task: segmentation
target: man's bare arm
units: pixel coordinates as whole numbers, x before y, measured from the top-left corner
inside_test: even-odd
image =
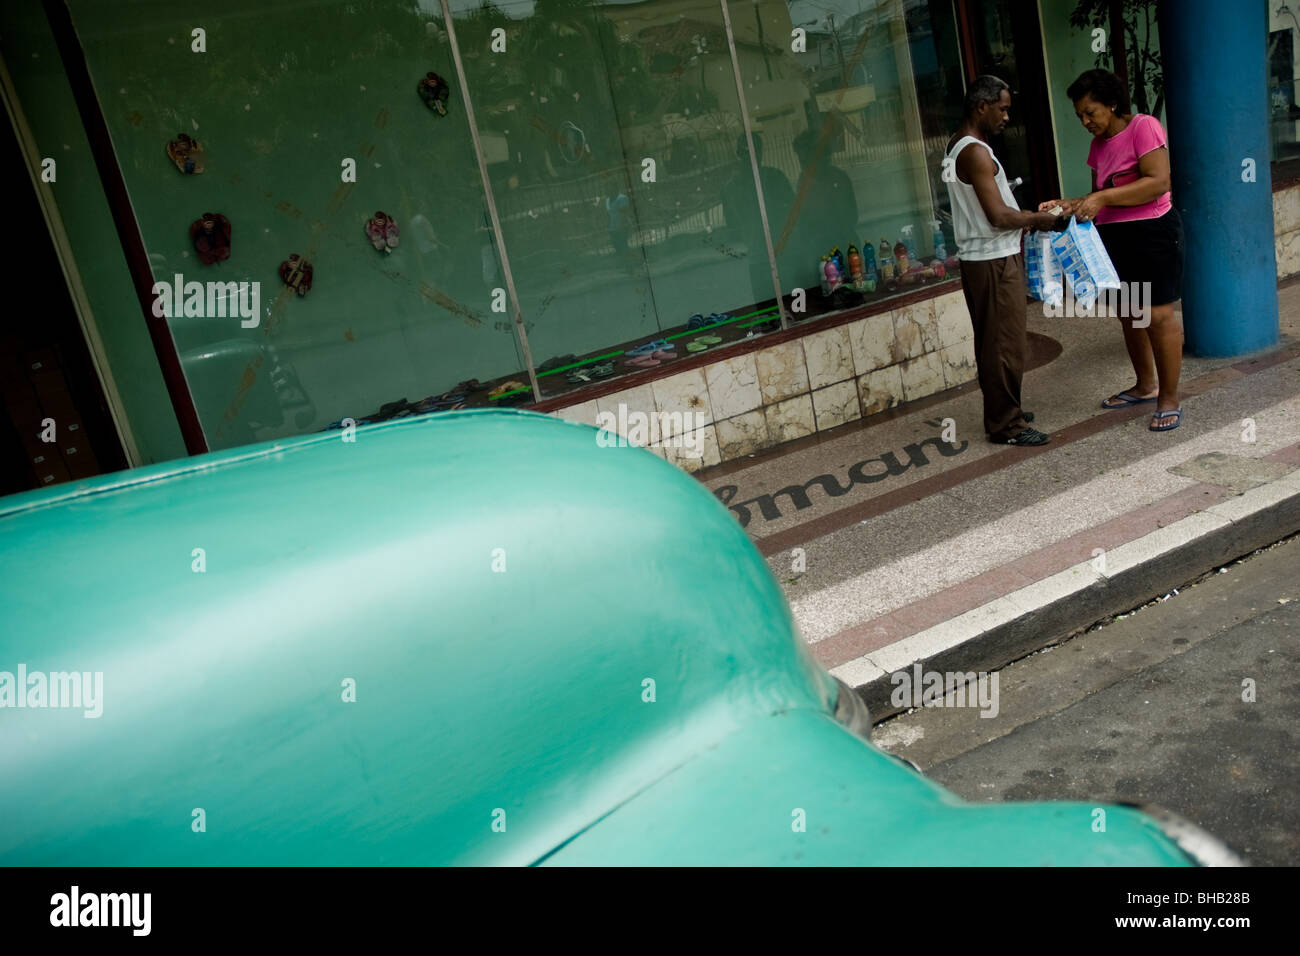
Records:
[[[1058,217],[1050,212],[1027,212],[1008,206],[1003,199],[996,183],[997,168],[989,152],[974,143],[962,150],[957,159],[956,170],[959,179],[973,187],[982,208],[991,225],[1000,230],[1023,228],[1050,230],[1056,226]]]

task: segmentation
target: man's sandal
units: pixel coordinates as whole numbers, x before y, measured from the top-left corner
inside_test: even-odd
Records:
[[[990,438],[993,443],[1022,446],[1033,446],[1047,444],[1050,440],[1050,436],[1033,428],[1027,428],[1017,434],[1008,438]]]

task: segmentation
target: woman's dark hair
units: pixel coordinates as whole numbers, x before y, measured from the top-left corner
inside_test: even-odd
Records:
[[[1120,80],[1114,73],[1101,69],[1093,69],[1082,74],[1067,89],[1067,95],[1073,103],[1086,96],[1090,96],[1098,102],[1108,106],[1120,115],[1127,115],[1131,112],[1130,95]]]

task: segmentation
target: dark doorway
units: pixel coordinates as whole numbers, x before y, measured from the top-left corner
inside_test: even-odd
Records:
[[[0,417],[0,494],[10,494],[126,468],[128,464],[90,357],[65,279],[14,130],[9,122],[0,120],[0,174],[10,186],[6,201],[12,222],[29,224],[21,232],[24,241],[7,247],[7,269],[14,279],[7,288],[6,321],[0,328],[0,388],[5,409]]]
[[[993,74],[1010,84],[1012,92],[1011,120],[1006,130],[990,144],[1006,169],[1009,179],[1023,178],[1023,184],[1013,190],[1022,208],[1032,209],[1045,200],[1059,197],[1060,191],[1042,45],[1038,6],[1034,0],[955,0],[964,36],[963,46],[968,83],[979,75]]]

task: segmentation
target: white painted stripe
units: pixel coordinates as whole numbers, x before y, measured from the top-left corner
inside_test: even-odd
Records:
[[[1092,568],[1091,562],[1085,562],[930,628],[833,668],[830,672],[856,689],[889,673],[907,670],[916,662],[927,662],[941,653],[965,644],[991,629],[1048,606],[1092,585],[1103,577]],[[1231,525],[1225,517],[1202,512],[1188,516],[1108,552],[1105,578],[1109,578],[1186,547],[1195,547],[1195,541]],[[1236,512],[1238,519],[1254,514],[1287,499],[1300,497],[1300,472],[1294,472],[1232,500],[1244,503]]]
[[[1088,482],[946,540],[934,546],[815,591],[791,598],[792,611],[806,640],[813,644],[1054,544],[1077,533],[1153,503],[1197,483],[1194,479],[1171,474],[1168,469],[1210,451],[1257,459],[1300,442],[1300,396],[1255,412],[1257,443],[1242,442],[1240,427],[1234,423],[1136,461],[1130,461]],[[768,558],[774,570],[789,568],[789,551]],[[818,560],[819,540],[803,544],[810,565]],[[1111,438],[1103,433],[1079,442],[1107,442]],[[961,496],[961,485],[947,492]],[[1007,481],[1006,472],[991,478]],[[1136,427],[1145,427],[1146,418],[1140,418]],[[919,506],[934,508],[933,500]]]

